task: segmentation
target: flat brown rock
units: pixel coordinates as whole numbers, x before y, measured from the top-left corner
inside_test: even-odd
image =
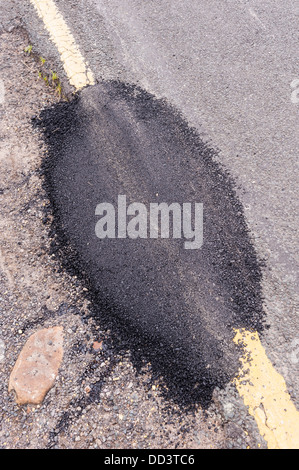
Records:
[[[28,404],[38,404],[42,402],[46,394],[54,384],[63,356],[63,328],[59,326],[38,331],[30,336],[22,350],[11,373],[9,383],[9,392],[14,390],[16,394],[16,401],[19,405]]]

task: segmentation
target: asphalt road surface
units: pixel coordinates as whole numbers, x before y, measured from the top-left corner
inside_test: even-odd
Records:
[[[206,377],[210,385],[208,395],[201,401],[209,401],[214,384],[225,384],[236,370],[235,353],[231,340],[231,328],[242,326],[260,328],[263,315],[268,327],[263,332],[263,342],[269,358],[285,379],[294,403],[299,407],[298,360],[298,251],[297,247],[298,215],[298,106],[294,80],[298,78],[298,23],[299,9],[295,2],[249,1],[224,2],[210,1],[193,2],[179,1],[90,0],[56,2],[100,85],[83,91],[78,101],[41,116],[52,155],[63,155],[48,174],[52,197],[60,223],[93,285],[94,291],[115,314],[126,311],[132,301],[132,312],[122,315],[147,334],[153,328],[152,319],[159,323],[160,342],[183,348],[181,357],[191,357],[192,370],[198,364],[198,372],[191,381]],[[185,202],[186,197],[204,203],[207,229],[202,252],[184,252],[177,242],[170,245],[139,242],[133,246],[129,241],[100,244],[90,233],[95,204],[109,198],[115,203],[118,192],[129,195],[130,202],[155,202],[155,194],[174,202]],[[33,42],[43,54],[52,59],[63,77],[58,54],[27,1],[19,7],[25,25]],[[130,302],[126,298],[118,266],[126,262]],[[48,131],[56,118],[58,127],[55,142]],[[124,83],[138,85],[140,89],[124,94]],[[150,267],[161,267],[161,282],[150,271]],[[145,294],[152,285],[158,286],[147,304]],[[155,316],[156,308],[162,300],[165,316]],[[223,238],[210,236],[219,233],[220,227],[225,227]],[[68,125],[63,113],[73,117],[73,125]],[[252,241],[245,232],[245,220],[250,230]],[[261,278],[259,262],[266,261]],[[225,243],[225,256],[216,258],[223,247]],[[172,301],[181,317],[171,309]],[[99,271],[103,276],[102,284],[98,281]],[[190,341],[190,332],[195,335],[195,342]],[[222,308],[217,304],[216,297],[221,299]],[[146,270],[141,273],[141,259]],[[172,269],[181,273],[177,279]]]

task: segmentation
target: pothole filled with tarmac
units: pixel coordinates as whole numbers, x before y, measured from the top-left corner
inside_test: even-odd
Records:
[[[85,89],[68,102],[62,102],[44,110],[34,122],[43,132],[45,142],[48,150],[42,166],[45,188],[53,217],[51,229],[52,249],[67,271],[79,277],[87,290],[87,296],[92,302],[93,317],[99,321],[102,327],[111,330],[113,347],[118,352],[129,350],[132,363],[140,372],[145,364],[150,364],[153,380],[161,379],[163,393],[165,397],[185,407],[199,405],[206,408],[210,405],[214,389],[223,388],[233,379],[239,368],[239,349],[234,343],[235,329],[244,328],[262,333],[264,322],[264,316],[261,284],[263,263],[258,258],[244,216],[243,208],[237,196],[234,181],[216,160],[216,151],[203,142],[199,135],[172,106],[137,87],[119,82],[107,82]],[[105,202],[117,207],[119,195],[126,195],[128,205],[137,201],[148,207],[152,203],[203,203],[203,246],[199,249],[184,249],[184,239],[118,238],[97,239],[94,228],[98,219],[94,212],[98,204]]]

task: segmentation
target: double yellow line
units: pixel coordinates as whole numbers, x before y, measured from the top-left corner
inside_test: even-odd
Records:
[[[234,342],[244,344],[244,355],[241,360],[241,366],[239,375],[234,381],[238,391],[250,413],[256,420],[260,433],[267,443],[269,448],[274,449],[281,448],[286,449],[299,448],[299,413],[292,402],[283,377],[276,371],[267,357],[258,334],[243,330],[237,330]],[[58,49],[64,69],[71,85],[77,90],[95,83],[94,76],[87,63],[84,59],[70,31],[61,14],[52,0],[30,0],[44,24],[52,41]]]

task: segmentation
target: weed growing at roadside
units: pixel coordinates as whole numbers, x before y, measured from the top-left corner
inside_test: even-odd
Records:
[[[56,93],[58,94],[59,98],[64,98],[62,94],[62,85],[58,75],[55,71],[51,70],[47,70],[46,65],[46,59],[43,57],[33,53],[33,47],[30,43],[24,50],[25,53],[29,55],[32,54],[37,62],[39,63],[40,70],[38,72],[38,77],[44,81],[46,85],[47,86],[51,86],[49,87],[54,88]]]
[[[24,50],[24,52],[28,53],[26,54],[31,54],[32,50],[32,45],[28,45]]]

